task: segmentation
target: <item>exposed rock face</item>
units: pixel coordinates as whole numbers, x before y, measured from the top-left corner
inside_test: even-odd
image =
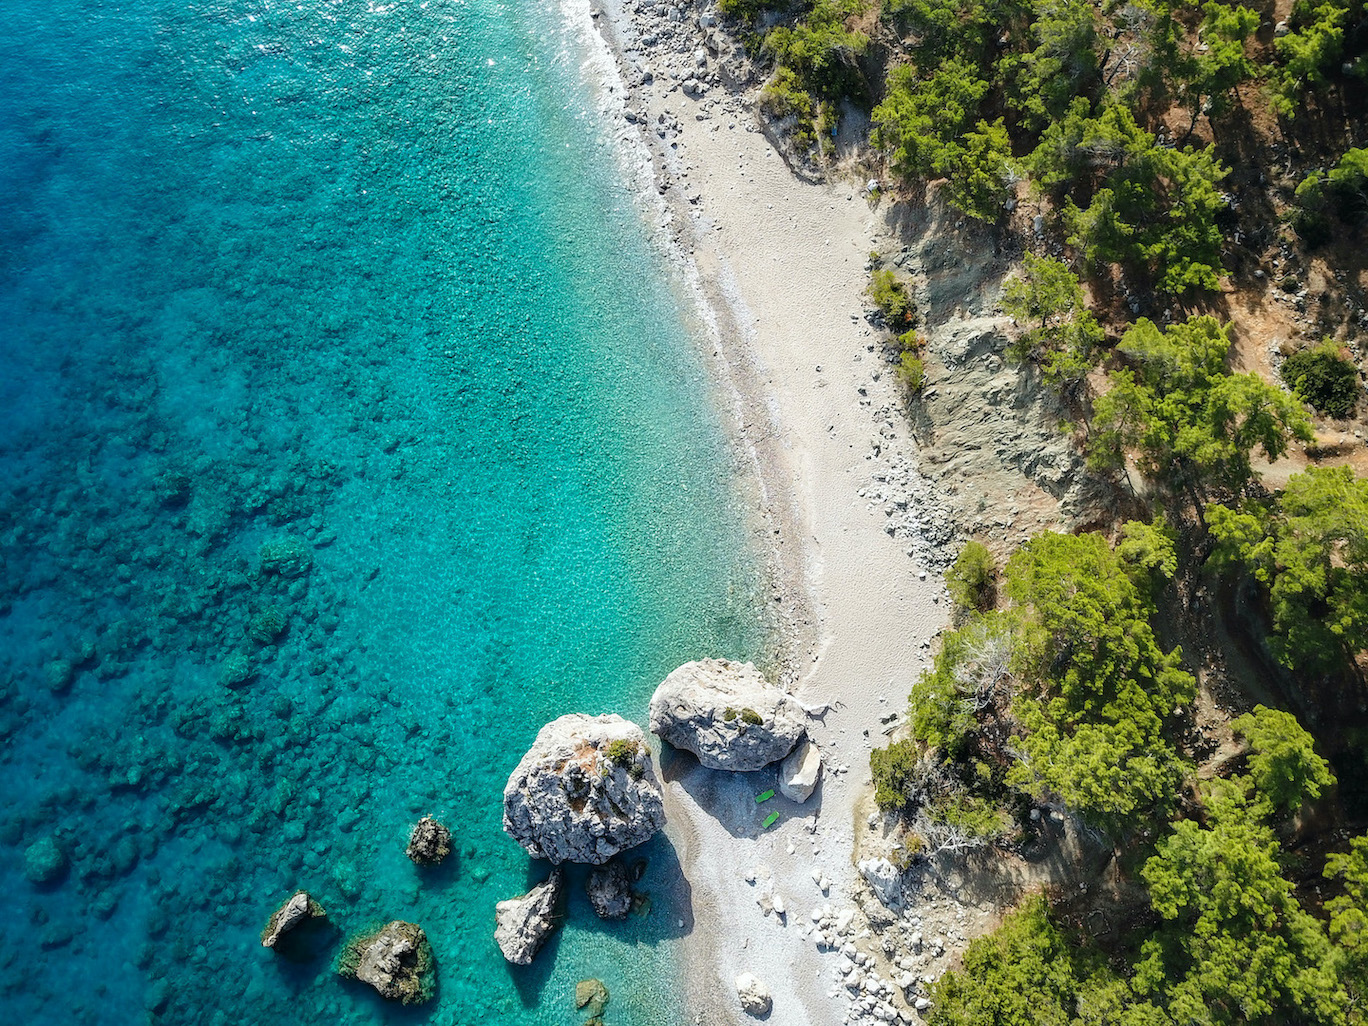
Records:
[[[437,865],[451,852],[451,835],[450,830],[430,816],[425,816],[414,826],[405,854],[414,862],[420,865]]]
[[[339,968],[340,975],[354,978],[371,986],[384,998],[408,1004],[420,1003],[429,999],[433,992],[433,960],[431,948],[421,927],[416,924],[393,920],[378,932],[355,939],[345,948]]]
[[[885,858],[860,860],[857,864],[857,869],[883,904],[891,907],[899,904],[902,896],[901,875],[895,866]]]
[[[779,789],[786,798],[801,804],[809,799],[815,790],[820,776],[822,764],[820,752],[810,739],[805,738],[782,762],[778,775]]]
[[[742,772],[756,770],[786,756],[805,733],[805,715],[800,705],[781,689],[769,683],[753,665],[726,660],[705,659],[685,664],[671,673],[655,691],[650,704],[650,730],[675,747],[693,752],[705,767]]]
[[[496,906],[496,921],[495,940],[507,961],[519,965],[527,965],[532,962],[546,938],[555,927],[554,910],[560,895],[563,883],[563,871],[557,867],[548,880],[535,886],[524,896],[499,902]]]
[[[566,861],[600,865],[619,852],[649,840],[663,826],[665,818],[662,797],[642,730],[616,714],[595,717],[571,713],[545,725],[510,777],[504,791],[504,829],[534,857],[545,858],[557,865]]]
[[[772,998],[767,986],[751,973],[744,973],[736,977],[736,986],[742,1009],[748,1014],[757,1017],[768,1015],[772,1008]]]
[[[299,890],[282,904],[271,916],[261,935],[262,947],[275,948],[281,936],[312,918],[324,918],[326,914],[323,908],[304,890]]]
[[[586,890],[594,910],[601,918],[615,920],[625,919],[630,911],[632,902],[631,881],[627,870],[620,861],[615,860],[591,871],[586,884]]]

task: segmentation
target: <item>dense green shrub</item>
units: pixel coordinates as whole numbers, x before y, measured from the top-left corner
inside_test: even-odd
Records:
[[[863,11],[861,0],[815,0],[812,9],[792,27],[782,26],[772,29],[765,38],[762,48],[773,55],[778,65],[792,70],[805,91],[822,98],[837,99],[861,95],[866,89],[856,60],[867,49],[868,37],[863,33],[845,28],[850,19]]]
[[[625,738],[618,738],[610,742],[606,747],[605,754],[608,761],[621,765],[628,765],[634,762],[641,748],[640,743],[634,740]]]
[[[898,379],[914,393],[920,392],[925,383],[926,377],[925,365],[922,359],[916,355],[915,351],[905,350],[900,355],[895,372]]]
[[[1344,357],[1339,346],[1328,338],[1319,345],[1296,352],[1285,360],[1281,369],[1281,376],[1298,397],[1320,412],[1338,418],[1346,418],[1352,416],[1358,401],[1361,389],[1358,370],[1354,363]]]
[[[918,765],[921,758],[921,747],[914,739],[905,739],[890,743],[888,747],[873,749],[870,754],[870,767],[875,786],[875,800],[880,808],[886,810],[902,810],[914,799]]]
[[[1021,726],[1020,761],[1012,766],[1007,782],[1038,798],[1052,792],[1097,825],[1122,830],[1138,814],[1170,802],[1181,773],[1181,761],[1171,736],[1172,719],[1195,695],[1195,679],[1181,667],[1181,650],[1163,651],[1150,624],[1155,610],[1150,596],[1137,587],[1127,568],[1099,534],[1069,535],[1046,533],[1033,538],[1012,557],[1006,568],[1008,594],[1023,610],[1016,667],[1035,687],[1019,694],[1012,708]]]
[[[1322,924],[1302,908],[1280,866],[1276,836],[1263,819],[1264,808],[1249,796],[1247,780],[1239,778],[1213,781],[1205,791],[1206,823],[1184,819],[1159,844],[1143,870],[1152,906],[1165,923],[1142,947],[1134,978],[1134,989],[1165,1007],[1173,1021],[1229,1026],[1253,1022],[1344,1024],[1348,998],[1338,978],[1338,961]]]
[[[866,291],[876,306],[883,314],[891,330],[901,334],[912,328],[916,320],[914,307],[905,283],[890,269],[879,268],[871,272],[871,279]]]
[[[994,602],[997,567],[992,554],[984,544],[972,539],[965,546],[954,563],[946,572],[946,584],[953,600],[960,608],[982,610],[990,607]]]

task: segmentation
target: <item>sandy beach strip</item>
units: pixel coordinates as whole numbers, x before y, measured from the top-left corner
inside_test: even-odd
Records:
[[[939,573],[927,572],[926,549],[888,532],[885,509],[864,497],[884,475],[916,467],[916,452],[899,416],[900,390],[863,315],[869,251],[894,244],[881,214],[867,201],[859,182],[812,184],[796,178],[759,129],[750,94],[733,95],[717,85],[687,96],[666,61],[644,52],[642,38],[671,28],[697,29],[701,9],[660,7],[616,0],[592,12],[620,73],[610,90],[621,102],[625,132],[648,150],[662,207],[657,217],[682,275],[698,299],[718,378],[731,395],[735,432],[751,460],[774,552],[776,598],[792,621],[786,685],[804,704],[831,709],[810,726],[826,765],[821,789],[803,806],[778,796],[758,807],[753,795],[775,784],[772,770],[736,776],[702,769],[687,754],[663,756],[669,827],[692,892],[695,928],[683,944],[691,1010],[702,1023],[739,1021],[735,976],[753,971],[774,993],[772,1020],[794,1026],[826,1026],[848,1018],[851,998],[810,936],[813,908],[848,908],[860,883],[853,861],[855,831],[869,828],[857,804],[868,791],[868,755],[903,711],[911,684],[926,664],[927,642],[947,623],[948,605]],[[762,819],[773,810],[783,814],[773,830],[762,830]],[[685,30],[675,56],[694,59]],[[777,894],[785,915],[768,910],[771,894]]]

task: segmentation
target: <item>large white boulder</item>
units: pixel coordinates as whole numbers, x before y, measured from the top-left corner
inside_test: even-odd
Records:
[[[619,852],[648,841],[665,823],[662,797],[642,730],[618,715],[569,714],[545,725],[510,777],[504,791],[504,829],[534,857],[547,859],[556,865],[566,861],[601,865]]]
[[[650,729],[668,743],[694,753],[706,768],[746,772],[756,770],[785,757],[804,735],[806,714],[800,705],[780,688],[769,683],[751,663],[706,659],[684,664],[669,674],[656,690],[650,702]]]
[[[901,903],[902,891],[901,872],[886,858],[860,860],[857,864],[857,869],[882,903],[887,906],[894,907]]]
[[[772,1010],[772,997],[767,986],[751,973],[744,973],[736,976],[736,986],[741,1007],[747,1014],[758,1017],[767,1015]]]
[[[778,776],[779,791],[787,798],[798,803],[806,802],[815,791],[821,773],[822,761],[818,747],[809,739],[805,738],[782,762]]]

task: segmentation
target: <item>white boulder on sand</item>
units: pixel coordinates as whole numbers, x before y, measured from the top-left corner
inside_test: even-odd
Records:
[[[641,728],[617,715],[568,714],[545,725],[510,777],[504,790],[504,829],[533,856],[559,864],[565,861],[601,865],[621,851],[643,843],[659,832],[665,820],[661,791],[654,775],[650,754]]]
[[[766,985],[751,973],[744,973],[736,977],[736,986],[741,1007],[747,1014],[758,1017],[768,1015],[772,1008],[772,997]]]
[[[887,858],[861,859],[857,864],[857,869],[879,899],[885,906],[894,907],[900,904],[902,895],[901,873]]]
[[[806,716],[802,706],[781,689],[769,683],[751,663],[706,659],[684,664],[669,674],[656,690],[650,702],[650,729],[672,746],[693,752],[704,767],[741,772],[754,771],[785,757],[805,734]]]
[[[779,790],[787,798],[799,804],[807,801],[815,791],[822,767],[821,755],[816,745],[806,738],[782,762],[778,777]]]
[[[498,902],[496,906],[496,922],[495,939],[506,960],[512,964],[527,965],[532,962],[546,938],[555,927],[554,910],[562,888],[563,879],[562,870],[557,867],[547,880],[535,886],[522,897]]]

